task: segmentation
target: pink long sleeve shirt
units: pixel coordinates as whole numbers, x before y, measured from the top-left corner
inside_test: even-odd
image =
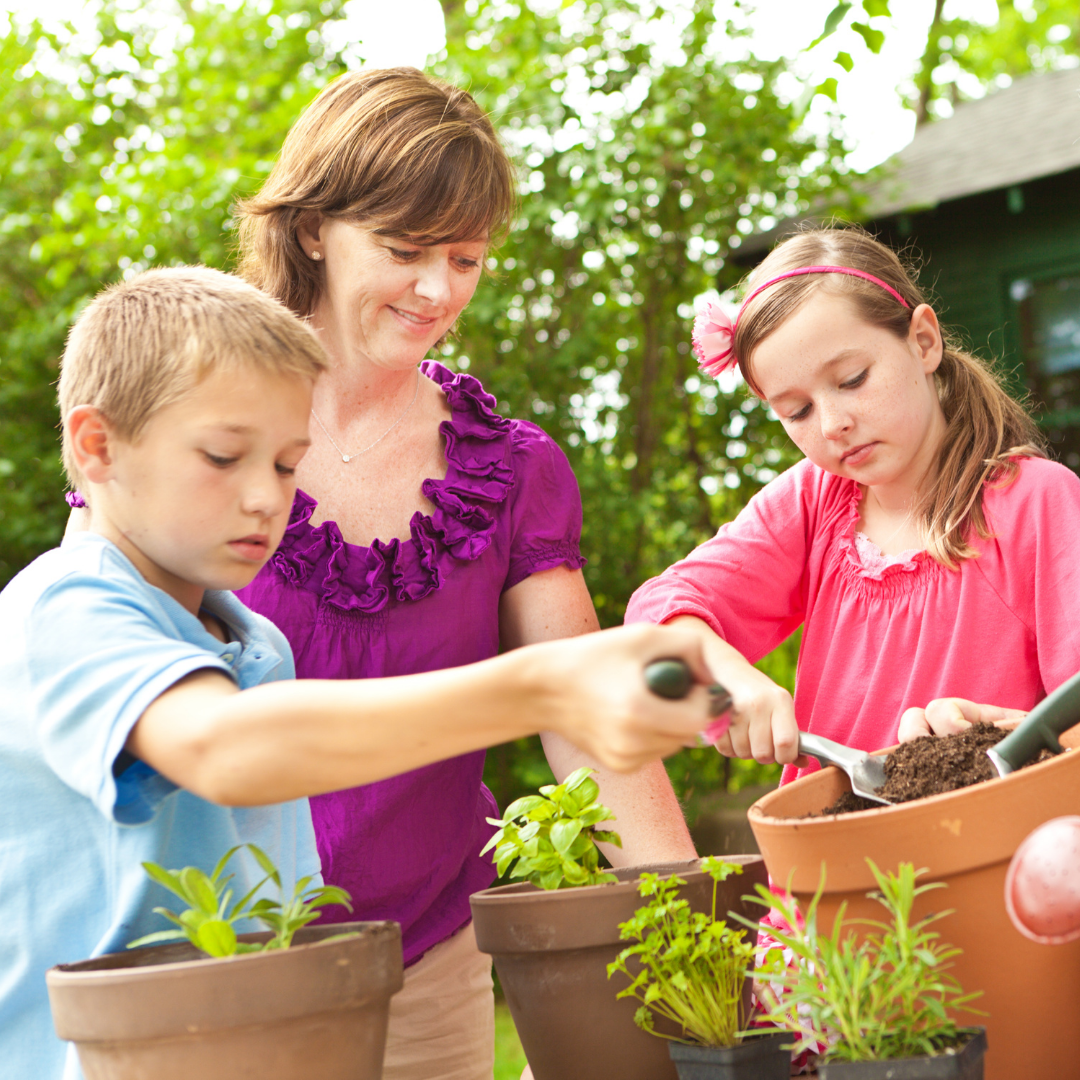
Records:
[[[1024,459],[1012,484],[985,489],[983,506],[993,537],[971,541],[981,554],[950,571],[923,552],[902,564],[871,572],[862,566],[854,542],[861,492],[857,484],[802,461],[762,489],[735,520],[721,527],[716,536],[634,592],[625,621],[662,623],[681,615],[695,615],[754,663],[804,624],[794,700],[798,727],[867,751],[895,744],[902,711],[949,695],[1026,711],[1080,668],[1080,479],[1061,465],[1040,459]],[[800,774],[787,765],[782,783]]]

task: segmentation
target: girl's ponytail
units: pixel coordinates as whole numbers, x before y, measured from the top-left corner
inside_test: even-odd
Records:
[[[946,340],[941,363],[935,374],[939,397],[948,424],[939,453],[937,473],[919,503],[917,517],[924,525],[929,553],[941,564],[954,569],[959,561],[978,555],[969,541],[971,527],[981,539],[991,535],[982,510],[982,493],[986,483],[1007,484],[1017,473],[1016,457],[1045,457],[1044,440],[1024,407],[1006,392],[998,375],[982,361]]]
[[[947,425],[939,455],[937,469],[915,509],[931,557],[952,570],[960,561],[978,555],[970,541],[972,527],[981,539],[991,536],[981,505],[985,484],[1004,484],[1016,477],[1018,456],[1046,457],[1045,441],[1023,404],[1009,395],[996,371],[944,335],[943,358],[934,376]],[[866,321],[889,330],[902,339],[907,338],[911,313],[927,299],[894,252],[857,227],[803,231],[780,244],[749,277],[748,294],[757,285],[798,267],[827,265],[848,267],[866,272],[895,290],[909,306],[905,307],[879,285],[848,274],[823,274],[792,277],[778,282],[750,301],[740,314],[733,344],[744,379],[757,392],[751,364],[755,348],[818,291],[849,298]]]

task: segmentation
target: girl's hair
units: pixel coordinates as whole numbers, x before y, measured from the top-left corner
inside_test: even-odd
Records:
[[[326,356],[314,332],[280,303],[234,275],[197,265],[149,270],[105,289],[84,309],[70,331],[62,361],[58,389],[58,402],[62,421],[77,405],[96,405],[123,439],[134,444],[156,412],[182,399],[212,372],[254,369],[274,375],[314,380],[326,367]],[[73,490],[82,483],[64,424],[63,462]]]
[[[384,235],[424,245],[497,238],[508,227],[515,205],[515,173],[487,116],[467,92],[408,67],[349,72],[328,85],[303,112],[286,137],[280,155],[258,194],[237,203],[239,274],[302,316],[310,315],[322,291],[322,264],[307,257],[295,233],[303,217],[314,212],[367,226]]]
[[[924,530],[929,554],[948,569],[979,553],[969,542],[971,527],[983,539],[991,535],[981,505],[986,483],[1009,483],[1017,475],[1016,457],[1046,457],[1045,441],[1024,406],[1008,394],[998,373],[982,360],[964,350],[943,329],[943,357],[934,377],[947,425],[934,475],[926,486],[916,508],[916,519]],[[862,319],[906,339],[913,310],[928,300],[895,253],[857,226],[804,231],[779,244],[749,277],[748,290],[790,269],[813,265],[839,265],[868,272],[894,288],[911,305],[907,309],[882,287],[852,275],[823,273],[789,278],[775,284],[754,298],[740,316],[733,347],[746,383],[757,392],[752,365],[755,348],[817,293],[849,299]]]

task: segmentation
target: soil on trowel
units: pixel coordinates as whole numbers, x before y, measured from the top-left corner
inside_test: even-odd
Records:
[[[886,782],[877,792],[894,803],[901,803],[959,789],[997,777],[997,773],[986,751],[1008,736],[1008,731],[987,723],[976,723],[962,733],[946,736],[925,736],[903,744],[889,754],[885,762]],[[832,815],[881,808],[881,804],[846,791],[833,804],[821,811],[821,815]],[[1048,750],[1043,750],[1029,765],[1053,756]]]

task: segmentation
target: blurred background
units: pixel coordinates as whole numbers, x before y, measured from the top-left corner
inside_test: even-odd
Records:
[[[1073,206],[1080,131],[1079,8],[1075,0],[757,0],[524,0],[486,3],[472,0],[111,0],[72,4],[24,1],[0,11],[0,494],[0,585],[60,537],[65,519],[53,386],[67,326],[101,286],[155,264],[197,263],[230,268],[234,236],[229,207],[263,180],[292,121],[324,84],[348,67],[413,64],[468,88],[491,114],[520,168],[520,214],[508,239],[489,259],[487,275],[439,360],[480,377],[504,413],[537,422],[562,444],[577,474],[584,499],[586,574],[603,625],[618,624],[632,589],[708,537],[797,456],[775,420],[732,376],[702,381],[689,351],[689,321],[702,296],[725,300],[787,222],[836,217],[866,221],[921,260],[925,280],[977,350],[1004,358],[1018,391],[1034,392],[1061,455],[1070,465],[1080,403],[1073,395],[1080,363],[1080,226]],[[776,781],[775,770],[688,749],[667,764],[702,851],[747,850],[742,809],[756,788]],[[491,751],[486,776],[501,805],[551,778],[535,739]],[[798,640],[791,639],[761,663],[774,679],[793,688]]]

